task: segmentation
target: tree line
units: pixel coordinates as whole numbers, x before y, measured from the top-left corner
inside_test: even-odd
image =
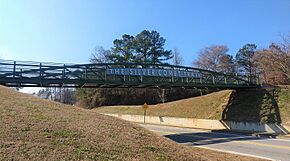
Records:
[[[264,84],[281,85],[285,85],[290,84],[290,34],[287,36],[282,36],[282,42],[278,43],[272,43],[266,48],[261,49],[257,49],[257,45],[253,44],[246,44],[240,48],[234,57],[228,53],[229,49],[226,45],[214,45],[204,48],[199,52],[198,57],[193,63],[193,65],[199,68],[220,72],[227,73],[237,73],[250,76],[259,76],[260,82]]]
[[[258,75],[262,83],[278,85],[279,84],[290,84],[290,34],[287,36],[282,36],[282,42],[276,43],[271,43],[268,48],[258,49],[256,44],[249,43],[244,45],[238,50],[236,54],[229,54],[229,48],[225,45],[214,45],[203,48],[198,53],[197,59],[193,61],[193,66],[198,68],[225,73],[236,73],[244,75],[253,76]],[[116,39],[113,41],[113,45],[110,49],[106,49],[101,46],[97,46],[94,50],[90,59],[91,63],[130,63],[132,62],[148,64],[164,64],[183,65],[183,58],[178,49],[169,50],[164,48],[166,40],[156,31],[143,30],[135,36],[124,34],[120,39]],[[200,91],[192,89],[117,89],[78,89],[74,92],[64,92],[61,94],[68,93],[75,93],[77,102],[81,106],[89,108],[106,105],[131,104],[142,104],[146,102],[150,104],[170,101],[193,96],[200,95]],[[204,93],[211,92],[207,90]]]
[[[199,51],[197,59],[193,61],[193,66],[199,68],[218,72],[229,73],[236,73],[251,76],[259,76],[262,83],[278,85],[276,84],[290,84],[290,44],[290,33],[287,35],[281,36],[281,42],[277,43],[272,43],[266,48],[258,49],[256,44],[249,43],[244,45],[238,50],[236,54],[229,54],[229,48],[225,45],[214,45],[205,47]],[[91,63],[102,63],[106,62],[117,63],[121,63],[136,62],[148,64],[166,64],[183,65],[183,59],[178,49],[168,50],[164,48],[165,42],[166,40],[156,31],[151,31],[145,30],[134,36],[125,34],[119,39],[115,39],[113,42],[113,47],[107,50],[100,46],[95,48],[91,58]]]

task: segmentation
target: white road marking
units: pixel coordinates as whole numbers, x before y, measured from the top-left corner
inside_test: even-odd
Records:
[[[274,159],[265,157],[251,154],[242,153],[233,151],[225,150],[218,149],[204,146],[200,145],[195,145],[192,147],[195,147],[207,149],[223,152],[231,153],[234,154],[241,155],[263,159],[270,160],[276,160]],[[232,142],[237,142],[245,144],[251,144],[264,147],[269,147],[274,148],[285,149],[289,150],[290,148],[290,147],[284,146],[274,145],[262,143],[258,143],[253,141],[246,141],[236,140]],[[173,130],[170,132],[159,130],[149,130],[158,133],[161,135],[179,134],[186,135],[187,132],[183,133],[179,132],[177,132]],[[228,134],[213,132],[213,134],[218,134],[222,135],[235,136],[237,136],[233,138],[257,138],[259,137],[253,136],[248,136],[236,134]],[[206,139],[211,140],[223,140],[227,138],[214,138],[203,136],[198,135],[194,135],[188,134],[187,136],[197,137]],[[268,139],[266,140],[277,141],[275,140],[281,141],[285,141],[289,142],[290,140],[280,139]],[[185,144],[190,144],[188,143],[182,143]],[[191,143],[190,145],[192,145]]]
[[[203,146],[193,146],[196,147],[206,149],[216,151],[222,152],[235,154],[240,155],[251,157],[263,159],[267,160],[271,160],[274,161],[275,159],[265,157],[254,155],[243,153],[236,152],[232,151],[224,150],[217,149]]]

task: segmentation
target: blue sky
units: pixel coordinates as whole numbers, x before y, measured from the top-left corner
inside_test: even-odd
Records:
[[[190,65],[197,56],[198,51],[202,48],[207,46],[216,44],[227,45],[230,49],[229,53],[234,55],[241,46],[247,43],[253,43],[257,44],[259,48],[267,47],[269,43],[280,40],[279,34],[287,34],[290,30],[290,0],[218,0],[174,0],[102,0],[40,0],[0,0],[0,57],[4,59],[78,63],[87,63],[95,46],[102,46],[106,48],[112,47],[112,41],[117,38],[120,38],[122,34],[128,34],[135,35],[144,29],[151,30],[157,30],[166,40],[166,49],[178,48],[185,60],[185,65]]]

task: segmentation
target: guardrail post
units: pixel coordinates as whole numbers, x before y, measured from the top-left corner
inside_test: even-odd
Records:
[[[23,70],[21,68],[20,70],[20,78],[22,78],[22,74]]]
[[[42,76],[42,63],[40,63],[39,70],[40,71],[39,73],[40,79]]]
[[[15,79],[15,76],[16,72],[15,74],[16,70],[16,61],[14,61],[13,66],[13,79]]]
[[[40,63],[39,66],[39,82],[42,87],[42,63]]]
[[[143,82],[143,78],[142,73],[140,77],[141,82]]]
[[[106,81],[107,79],[107,65],[105,65],[104,80]]]
[[[236,84],[238,85],[239,84],[238,75],[239,74],[235,73],[236,79]]]
[[[171,81],[171,83],[174,83],[174,74],[172,74]],[[172,71],[175,69],[171,68]]]
[[[21,68],[20,70],[20,80],[22,80],[22,74],[23,70]],[[21,87],[21,81],[19,84],[19,87]]]
[[[259,85],[260,84],[260,80],[259,76],[256,76],[256,85]]]
[[[87,79],[87,68],[88,68],[86,64],[85,66],[85,82]]]
[[[224,76],[225,84],[226,86],[227,84],[227,76]]]
[[[65,76],[65,70],[66,68],[64,63],[63,67],[62,76],[62,80],[64,80]]]
[[[202,78],[202,72],[200,75],[200,84],[202,84],[203,83]]]
[[[123,76],[123,80],[125,83],[126,79],[126,76],[124,74]],[[126,67],[124,64],[123,68],[125,69]],[[121,70],[122,70],[122,69],[121,68]]]

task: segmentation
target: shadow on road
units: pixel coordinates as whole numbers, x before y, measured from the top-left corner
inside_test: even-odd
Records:
[[[203,132],[199,133],[188,133],[176,134],[166,135],[164,136],[178,143],[187,144],[191,145],[192,146],[206,145],[222,143],[234,141],[245,141],[260,140],[264,140],[268,138],[258,137],[257,137],[250,135],[246,135],[242,136],[229,134],[222,134],[207,132]]]

